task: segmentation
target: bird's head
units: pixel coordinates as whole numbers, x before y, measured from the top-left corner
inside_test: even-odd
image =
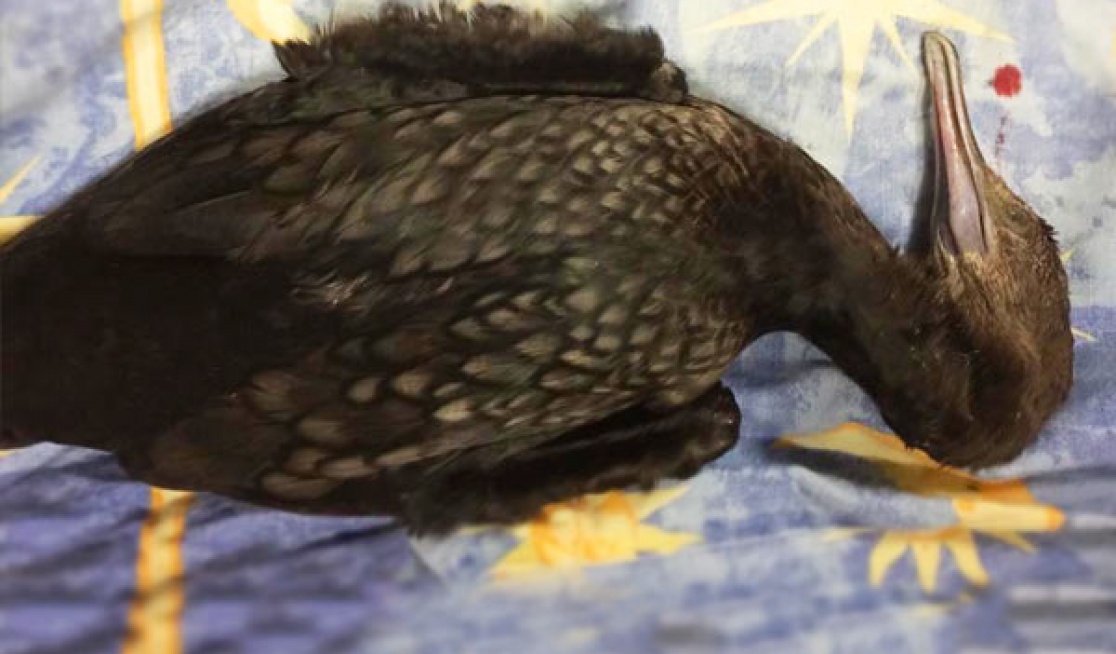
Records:
[[[968,418],[917,444],[943,463],[979,468],[1008,461],[1033,442],[1044,424],[1065,399],[1072,381],[1072,347],[1067,280],[1052,228],[986,164],[974,136],[968,116],[958,56],[953,44],[941,34],[930,32],[923,37],[923,62],[928,80],[933,110],[934,179],[929,248],[924,259],[946,304],[955,308],[951,328],[969,349]]]

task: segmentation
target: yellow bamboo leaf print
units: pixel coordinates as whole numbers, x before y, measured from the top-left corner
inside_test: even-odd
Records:
[[[848,454],[871,462],[899,488],[903,491],[927,497],[968,498],[978,501],[1025,504],[1035,502],[1023,481],[1012,479],[996,480],[979,478],[961,470],[943,466],[921,451],[910,448],[893,434],[878,431],[860,423],[848,422],[829,430],[810,434],[784,436],[776,441],[778,446],[799,448]]]
[[[120,11],[124,29],[122,44],[126,75],[127,95],[135,133],[135,146],[138,150],[170,131],[171,127],[162,24],[162,0],[120,0]]]
[[[180,654],[182,647],[180,620],[184,605],[182,582],[183,568],[182,542],[185,533],[186,517],[193,494],[152,488],[148,515],[140,531],[136,567],[136,587],[128,617],[129,633],[122,650],[123,654]],[[141,149],[170,131],[172,125],[170,116],[165,57],[162,30],[162,0],[120,0],[120,14],[124,29],[122,50],[125,61],[126,87],[135,134],[135,148]]]
[[[184,604],[182,588],[183,560],[181,544],[185,531],[187,512],[193,494],[152,488],[149,513],[141,529],[136,567],[136,583],[135,596],[128,615],[128,635],[122,650],[122,654],[179,654],[182,649],[180,619]]]
[[[1054,507],[1038,503],[1033,497],[1025,501],[1016,502],[999,500],[991,495],[985,499],[979,499],[960,497],[953,499],[952,505],[960,523],[972,529],[989,533],[1020,532],[1036,533],[1041,532],[1054,532],[1061,529],[1065,521],[1064,513]]]
[[[21,231],[35,220],[38,216],[18,215],[0,216],[0,245],[2,245]],[[38,161],[37,157],[20,168],[7,182],[0,186],[0,204],[5,203]],[[5,458],[14,452],[10,450],[0,450],[0,459]]]
[[[904,62],[910,67],[915,67],[902,45],[896,22],[897,17],[917,21],[930,26],[961,31],[987,38],[1008,41],[1010,37],[945,4],[932,0],[766,0],[697,28],[696,32],[710,32],[808,17],[816,17],[816,22],[787,61],[790,66],[831,27],[836,27],[842,55],[842,85],[846,130],[852,133],[857,109],[859,88],[872,48],[872,40],[877,29],[883,33]]]
[[[1086,331],[1079,328],[1072,328],[1071,330],[1074,336],[1080,340],[1087,342],[1095,342],[1098,340],[1096,336],[1091,333]]]
[[[973,584],[982,586],[988,584],[988,576],[980,560],[972,531],[958,527],[929,530],[890,530],[885,532],[872,550],[869,560],[869,582],[876,587],[882,586],[888,571],[910,550],[915,562],[917,579],[921,588],[928,593],[935,592],[943,547],[949,550],[963,576]]]
[[[226,0],[227,6],[238,22],[255,36],[266,41],[281,43],[292,40],[308,41],[312,31],[302,20],[292,6],[292,0]]]
[[[494,576],[507,577],[548,570],[578,568],[585,565],[611,563],[632,560],[645,553],[668,554],[699,541],[701,537],[691,534],[670,532],[643,523],[644,519],[684,494],[687,488],[680,486],[646,493],[629,493],[617,491],[583,497],[545,507],[535,519],[511,530],[521,543],[499,561],[491,571]]]
[[[1091,343],[1098,340],[1096,336],[1091,333],[1076,327],[1072,327],[1071,331],[1074,337],[1078,340]],[[1072,249],[1061,252],[1061,259],[1064,265],[1068,265],[1073,258],[1075,251]]]
[[[5,243],[22,231],[28,226],[37,220],[38,216],[26,215],[6,215],[0,217],[0,244]]]
[[[37,216],[25,215],[5,215],[0,217],[0,246],[9,240],[38,218]],[[6,202],[38,162],[39,158],[37,157],[21,168],[0,187],[0,204]]]
[[[942,466],[921,451],[910,449],[897,437],[858,423],[845,423],[833,429],[812,434],[792,435],[779,439],[777,445],[847,454],[871,462],[900,490],[918,496],[949,499],[956,521],[942,528],[885,530],[873,548],[868,561],[868,581],[875,586],[881,585],[890,569],[909,552],[913,558],[920,587],[928,593],[935,591],[944,549],[948,550],[962,576],[974,585],[986,585],[990,578],[981,561],[975,536],[979,534],[1001,541],[1027,552],[1033,552],[1035,547],[1021,534],[1056,532],[1065,524],[1064,514],[1055,507],[1038,502],[1021,479],[985,480],[963,471]],[[846,529],[832,533],[830,540],[842,540],[868,533],[867,529]]]
[[[31,170],[38,162],[37,157],[26,164],[21,168],[6,182],[0,187],[0,204],[7,200]]]

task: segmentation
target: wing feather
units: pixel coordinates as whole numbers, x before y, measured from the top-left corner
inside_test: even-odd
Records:
[[[661,176],[661,139],[649,130],[677,129],[677,121],[657,119],[664,105],[578,98],[498,98],[342,113],[275,125],[246,121],[217,125],[203,117],[146,151],[59,212],[81,227],[83,247],[100,258],[161,261],[169,257],[213,261],[192,305],[171,304],[182,317],[179,333],[144,331],[143,338],[160,340],[167,361],[191,360],[204,402],[182,403],[177,417],[131,459],[131,469],[154,483],[328,506],[331,494],[351,481],[462,466],[483,468],[580,425],[590,424],[636,403],[683,403],[712,384],[740,345],[717,304],[702,305],[696,284],[708,266],[657,212],[655,202],[703,202],[672,189],[679,181]],[[145,326],[165,306],[131,301],[126,311],[104,312],[111,320]],[[169,298],[198,279],[168,275],[144,296]],[[154,367],[134,382],[155,388],[179,371]],[[700,358],[685,350],[689,341],[711,344]],[[679,205],[671,210],[698,216],[704,207]],[[136,289],[137,279],[120,277],[121,288]]]

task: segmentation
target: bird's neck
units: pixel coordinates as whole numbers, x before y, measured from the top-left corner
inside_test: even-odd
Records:
[[[837,256],[852,262],[834,275],[833,284],[818,301],[805,304],[806,309],[792,316],[788,326],[824,351],[842,370],[872,397],[887,423],[909,443],[933,451],[944,430],[967,431],[972,419],[973,351],[965,336],[957,330],[956,310],[907,259],[888,250],[877,251],[868,259],[862,253]]]
[[[824,351],[841,369],[871,396],[888,424],[909,443],[933,451],[935,442],[949,432],[967,431],[972,422],[973,348],[967,335],[963,311],[913,257],[896,252],[863,213],[851,196],[816,164],[798,162],[803,169],[789,172],[783,179],[796,179],[791,188],[777,194],[781,236],[766,239],[764,256],[770,264],[763,287],[760,314],[774,317],[765,330],[796,331]]]

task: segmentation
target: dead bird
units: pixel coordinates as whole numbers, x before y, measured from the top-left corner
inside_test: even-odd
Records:
[[[205,111],[72,197],[3,248],[3,423],[8,447],[45,440],[114,452],[131,476],[158,486],[205,491],[299,512],[394,515],[415,532],[441,532],[467,522],[511,522],[528,518],[545,503],[584,493],[688,476],[735,445],[741,413],[720,376],[745,346],[766,332],[795,331],[818,346],[874,399],[886,421],[906,443],[947,464],[977,468],[1009,461],[1031,444],[1072,385],[1072,355],[1067,282],[1051,229],[985,164],[967,118],[957,54],[945,37],[929,33],[922,42],[934,113],[935,190],[928,249],[900,254],[889,245],[838,181],[800,149],[723,106],[689,95],[684,73],[667,59],[655,32],[611,30],[587,13],[569,21],[549,20],[498,5],[463,13],[446,3],[423,12],[397,5],[276,48],[287,77]]]

